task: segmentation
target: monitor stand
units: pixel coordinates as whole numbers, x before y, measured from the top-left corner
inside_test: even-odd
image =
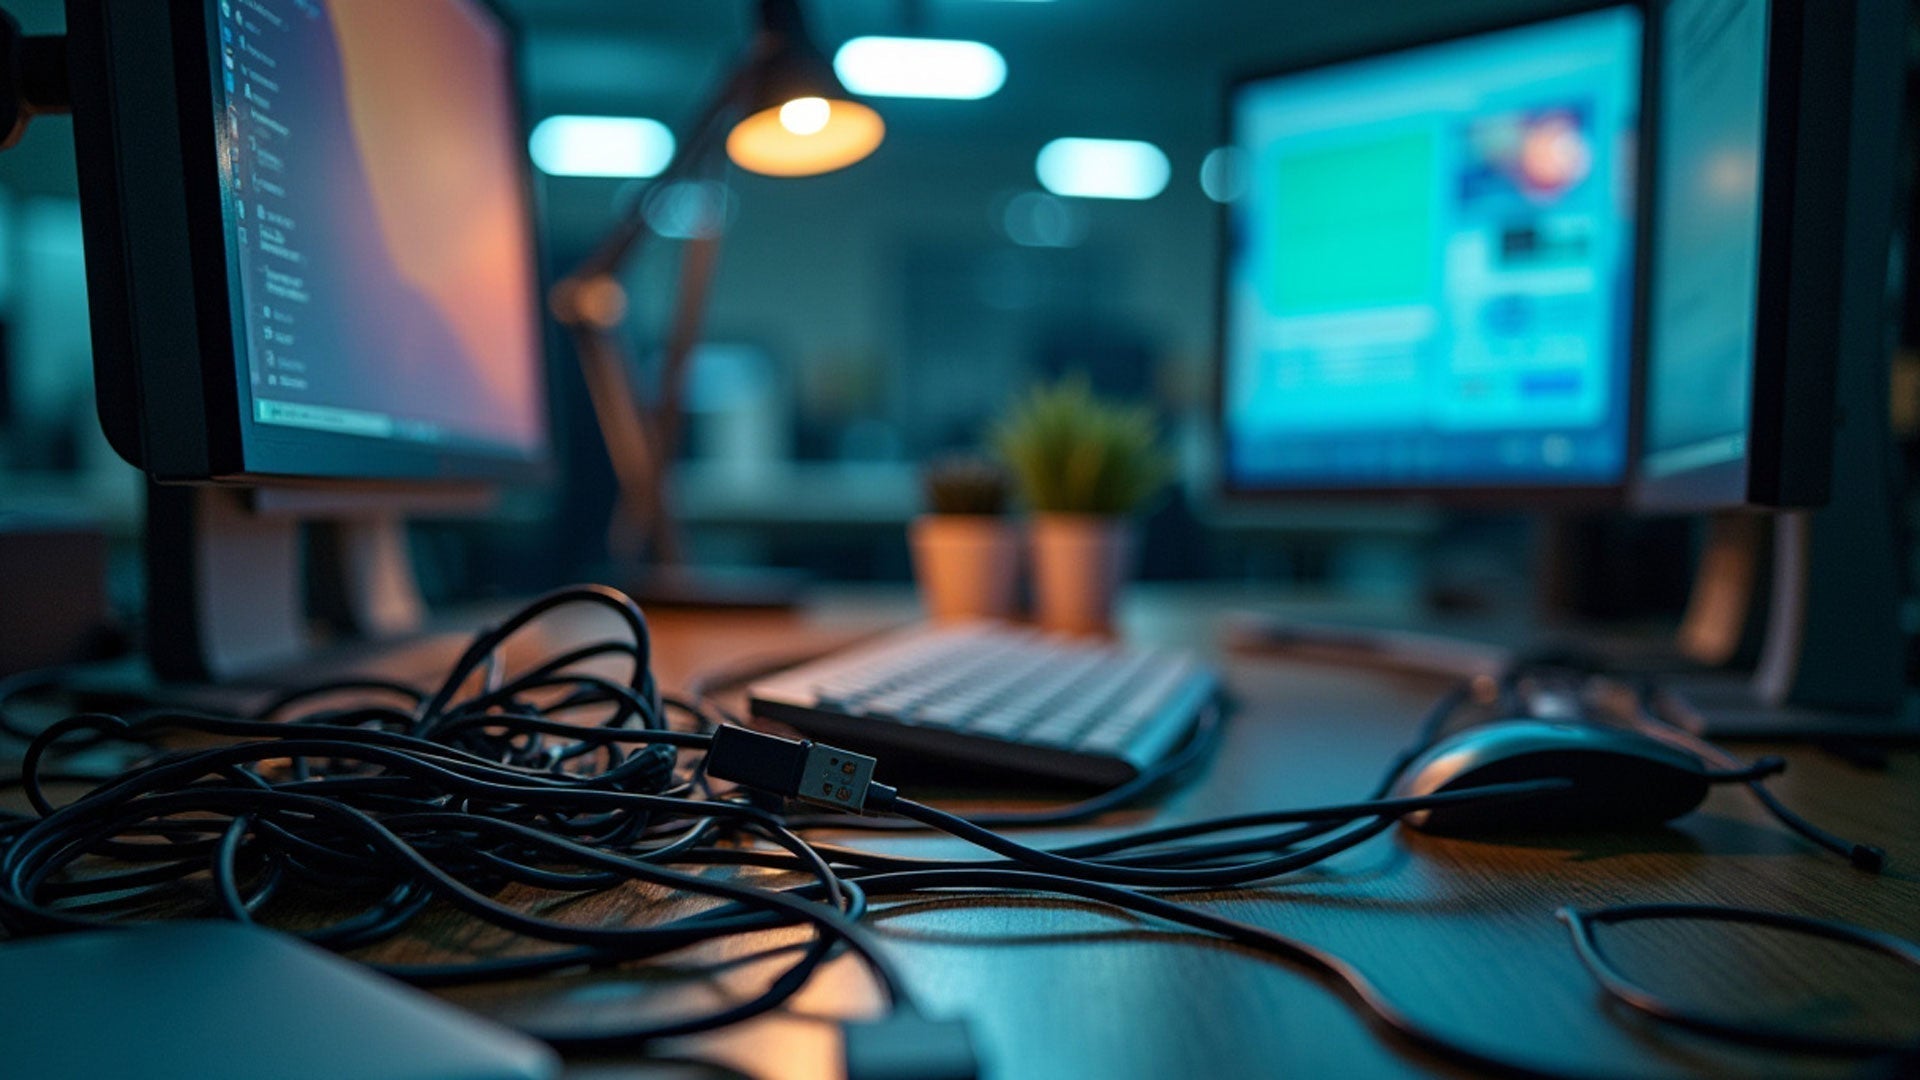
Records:
[[[1675,643],[1683,658],[1708,670],[1749,670],[1758,662],[1767,627],[1767,608],[1770,596],[1773,528],[1767,516],[1750,513],[1717,513],[1707,519],[1707,536],[1694,576],[1691,594]]]
[[[1836,473],[1836,500],[1826,508],[1717,524],[1679,641],[1684,652],[1713,671],[1668,678],[1664,713],[1700,735],[1719,739],[1920,742],[1920,708],[1906,684],[1907,636],[1899,618],[1903,588],[1888,480],[1882,468],[1862,477]],[[1752,674],[1740,673],[1749,656]]]
[[[381,493],[149,484],[145,534],[147,582],[145,670],[81,679],[76,689],[89,698],[245,713],[284,689],[352,675],[385,677],[413,684],[432,684],[451,668],[466,643],[465,633],[430,633],[408,553],[402,514],[484,512],[492,498],[485,490]]]
[[[1601,664],[1609,670],[1661,673],[1694,666],[1663,634],[1628,611],[1599,611],[1594,598],[1605,596],[1607,575],[1591,576],[1595,553],[1605,554],[1613,535],[1589,528],[1589,520],[1550,516],[1542,518],[1534,554],[1530,604],[1503,603],[1481,613],[1445,612],[1435,603],[1410,618],[1408,609],[1378,611],[1370,622],[1337,622],[1290,618],[1271,612],[1234,612],[1225,620],[1224,637],[1229,648],[1248,653],[1281,655],[1306,661],[1379,670],[1418,677],[1464,679],[1494,676],[1523,659],[1559,656]]]
[[[1840,306],[1832,337],[1811,347],[1833,350],[1834,434],[1830,500],[1819,510],[1780,513],[1773,517],[1765,631],[1752,680],[1736,700],[1724,700],[1707,688],[1695,688],[1698,729],[1717,737],[1798,738],[1861,738],[1920,742],[1907,675],[1909,648],[1901,610],[1909,578],[1897,533],[1903,528],[1895,494],[1900,486],[1890,416],[1891,371],[1888,238],[1892,231],[1893,200],[1883,186],[1895,168],[1894,116],[1883,107],[1888,95],[1897,95],[1899,36],[1862,32],[1854,45],[1866,60],[1855,65],[1855,72],[1884,74],[1883,92],[1855,87],[1853,125],[1847,140],[1853,152],[1838,233],[1821,241],[1843,245],[1840,280],[1822,283],[1821,289],[1837,289]],[[1728,615],[1718,629],[1724,640],[1740,636]],[[1773,408],[1791,411],[1793,402],[1779,402]],[[1890,5],[1875,12],[1895,18]]]

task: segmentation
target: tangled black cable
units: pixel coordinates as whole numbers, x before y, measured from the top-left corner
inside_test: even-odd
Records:
[[[397,935],[435,901],[548,948],[539,953],[386,970],[422,985],[443,985],[649,958],[729,935],[802,922],[816,929],[816,941],[762,996],[709,1015],[636,1027],[606,1041],[641,1041],[724,1026],[775,1007],[792,995],[837,946],[862,956],[891,1002],[905,1003],[902,982],[857,923],[866,905],[859,887],[843,880],[774,815],[739,802],[698,798],[693,781],[678,774],[676,749],[705,747],[708,735],[669,728],[667,710],[696,713],[694,705],[662,697],[653,680],[645,618],[629,599],[610,589],[583,587],[551,593],[475,638],[441,685],[429,692],[376,680],[350,680],[294,691],[246,719],[167,711],[128,719],[96,714],[71,717],[32,736],[19,780],[38,815],[0,823],[0,923],[12,936],[117,925],[95,909],[172,889],[201,874],[210,878],[217,914],[246,924],[263,920],[274,902],[301,887],[328,897],[358,896],[359,907],[331,925],[299,931],[308,941],[341,951],[364,948]],[[512,884],[568,894],[603,890],[638,881],[722,903],[649,926],[592,927],[540,917],[500,896]],[[165,750],[61,808],[44,792],[43,762],[75,737],[85,746],[113,740],[160,747],[185,735],[235,740],[210,748]],[[505,676],[496,657],[511,636],[556,609],[572,605],[602,606],[620,617],[629,636],[573,650],[514,677]],[[723,839],[756,839],[788,852],[823,891],[818,900],[671,867],[676,856]],[[301,705],[347,692],[392,696],[408,706],[360,703],[275,721]],[[610,656],[629,664],[624,681],[585,670]]]
[[[902,983],[857,924],[867,900],[854,876],[899,861],[799,839],[792,821],[737,797],[714,798],[700,756],[720,720],[706,703],[663,697],[653,680],[646,619],[630,600],[610,589],[584,586],[548,594],[474,639],[439,686],[428,690],[374,678],[338,681],[286,693],[247,718],[162,710],[128,718],[83,713],[33,733],[9,719],[9,733],[30,737],[19,782],[37,814],[0,821],[0,925],[12,936],[120,926],[141,901],[193,898],[188,882],[206,880],[213,914],[245,923],[275,922],[275,906],[303,892],[345,912],[330,925],[298,927],[300,937],[338,951],[365,949],[400,934],[436,902],[543,947],[541,951],[432,965],[374,965],[419,985],[440,986],[648,959],[722,937],[799,923],[814,928],[813,944],[757,998],[708,1015],[602,1033],[535,1032],[561,1045],[632,1043],[727,1025],[785,1002],[836,948],[851,947],[873,971],[890,1002],[905,1003]],[[1137,834],[1046,853],[1015,844],[1017,855],[1134,883],[1177,887],[1257,881],[1310,865],[1378,833],[1404,812],[1455,800],[1524,797],[1526,787],[1357,807],[1333,807]],[[505,894],[510,886],[568,894],[608,890],[634,881],[718,902],[702,911],[642,926],[586,927],[534,915]],[[499,658],[510,637],[558,608],[598,606],[619,616],[627,635],[572,650],[520,673],[506,674]],[[147,759],[62,807],[48,795],[49,765],[64,749],[115,742],[150,748]],[[990,819],[998,826],[1076,821],[1121,804],[1204,757],[1221,725],[1213,713],[1161,768],[1077,807]],[[805,875],[812,884],[781,889],[681,868],[752,862]],[[1289,821],[1308,824],[1281,833],[1167,850],[1174,840]],[[1317,847],[1288,848],[1358,819],[1365,825]],[[609,659],[626,665],[624,680],[601,673]],[[17,680],[4,695],[58,680]],[[978,823],[949,820],[951,828],[988,835]],[[940,812],[903,801],[901,809],[939,819]],[[689,729],[669,726],[669,712],[690,720]],[[1228,861],[1250,851],[1270,854],[1246,863]]]
[[[727,735],[801,751],[801,745],[744,732],[708,697],[668,698],[654,682],[646,619],[628,598],[608,588],[576,587],[546,595],[473,640],[443,682],[429,689],[361,678],[286,693],[249,718],[164,711],[124,718],[86,713],[33,732],[0,714],[9,733],[31,736],[19,781],[36,813],[0,819],[0,928],[15,936],[123,925],[165,904],[175,913],[191,906],[240,922],[285,925],[311,942],[340,951],[362,950],[398,936],[431,911],[452,911],[530,944],[533,950],[434,964],[374,966],[421,986],[443,986],[647,960],[734,935],[802,925],[812,936],[760,995],[710,1013],[593,1032],[532,1030],[560,1047],[628,1045],[725,1026],[780,1006],[842,948],[863,961],[892,1009],[914,1016],[904,981],[860,924],[870,896],[990,890],[1058,893],[1118,906],[1247,946],[1333,977],[1390,1032],[1474,1067],[1536,1076],[1567,1073],[1460,1042],[1415,1022],[1345,961],[1296,940],[1174,901],[1169,891],[1246,887],[1306,869],[1381,834],[1407,813],[1454,803],[1549,798],[1571,782],[1547,779],[1408,798],[1388,798],[1399,775],[1476,695],[1466,684],[1437,701],[1369,797],[1356,802],[1142,828],[1052,848],[1024,844],[995,830],[1085,820],[1137,798],[1205,760],[1222,729],[1219,709],[1204,715],[1186,745],[1136,781],[1075,806],[964,819],[873,784],[869,808],[888,817],[779,812],[767,798],[795,790],[718,791],[707,774]],[[625,632],[511,673],[500,657],[510,638],[559,608],[586,605],[612,611]],[[803,838],[805,831],[849,826],[937,829],[983,849],[981,859],[918,859]],[[115,742],[147,748],[143,761],[62,806],[48,796],[52,765],[67,748]],[[631,894],[636,925],[583,925],[535,913],[538,897],[594,894],[636,883],[667,891]],[[1723,759],[1723,779],[1754,783],[1778,768]],[[799,884],[741,874],[743,866],[800,875]],[[334,914],[328,925],[300,925],[288,912]],[[1509,673],[1499,691],[1509,696],[1520,674]]]

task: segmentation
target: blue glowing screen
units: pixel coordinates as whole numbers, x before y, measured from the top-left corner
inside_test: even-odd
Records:
[[[1619,7],[1243,83],[1230,102],[1233,141],[1249,183],[1229,206],[1222,392],[1224,466],[1230,488],[1241,490],[1590,486],[1620,483],[1628,464],[1634,320],[1636,146],[1641,110],[1642,18],[1633,7]]]

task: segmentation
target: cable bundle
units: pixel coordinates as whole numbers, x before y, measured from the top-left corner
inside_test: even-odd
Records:
[[[548,595],[474,640],[443,684],[431,693],[371,680],[332,683],[289,694],[247,720],[167,711],[132,719],[93,714],[63,720],[34,737],[23,763],[22,785],[39,814],[0,825],[0,924],[15,935],[93,928],[113,922],[92,909],[172,894],[198,875],[210,877],[218,914],[246,924],[270,918],[275,900],[303,888],[359,908],[331,925],[300,932],[309,941],[338,950],[360,949],[395,936],[436,901],[546,948],[522,956],[387,971],[422,985],[440,985],[654,957],[715,938],[799,922],[816,927],[818,942],[763,997],[721,1013],[619,1033],[624,1042],[720,1027],[775,1006],[795,992],[832,948],[845,943],[867,957],[885,987],[896,981],[856,925],[864,901],[773,815],[738,801],[706,798],[697,774],[676,769],[676,749],[705,747],[707,734],[668,728],[669,709],[708,723],[696,705],[660,696],[650,671],[647,626],[638,608],[614,590],[577,587]],[[598,891],[638,881],[722,902],[695,915],[649,926],[587,927],[540,917],[500,896],[510,884],[563,893]],[[49,752],[71,737],[155,744],[186,734],[235,740],[209,749],[165,751],[58,809],[44,794],[41,767]],[[613,610],[630,636],[571,651],[509,679],[500,671],[499,650],[518,630],[559,607],[584,604]],[[821,887],[818,900],[673,868],[672,860],[726,836],[786,849]],[[407,703],[312,711],[276,722],[301,705],[347,692],[372,693]],[[631,662],[631,676],[621,683],[582,669],[610,655]],[[597,723],[570,722],[592,711]]]
[[[925,1026],[897,973],[860,924],[869,896],[1014,890],[1075,896],[1156,917],[1308,967],[1336,981],[1392,1032],[1477,1068],[1564,1076],[1427,1030],[1384,998],[1355,967],[1311,946],[1171,900],[1165,890],[1245,887],[1314,866],[1385,831],[1404,814],[1447,804],[1546,797],[1570,786],[1562,779],[1503,784],[1413,798],[1385,798],[1401,772],[1475,695],[1466,685],[1439,700],[1369,798],[1352,804],[1259,813],[1133,831],[1056,848],[1031,847],[994,829],[1084,820],[1133,798],[1205,758],[1222,725],[1216,708],[1163,767],[1085,804],[1034,813],[962,819],[863,778],[850,805],[893,817],[784,813],[778,799],[802,794],[800,778],[824,759],[870,778],[873,759],[731,726],[717,706],[661,695],[651,673],[647,622],[632,601],[610,589],[583,586],[551,593],[476,637],[439,687],[426,690],[371,679],[331,683],[288,694],[250,718],[164,712],[129,718],[92,714],[68,718],[31,737],[20,780],[38,815],[0,820],[0,925],[11,936],[96,928],[205,894],[220,917],[269,924],[295,895],[322,893],[343,914],[329,926],[295,928],[307,940],[335,950],[361,950],[396,936],[437,904],[533,944],[529,951],[456,963],[376,967],[419,985],[439,986],[646,960],[733,935],[804,924],[812,939],[759,996],[712,1013],[594,1033],[532,1031],[562,1047],[629,1045],[726,1026],[781,1005],[843,947],[871,970],[894,1016]],[[626,633],[508,674],[501,648],[530,622],[575,604],[612,610]],[[46,798],[44,764],[63,746],[128,741],[152,749],[146,760],[63,807]],[[985,857],[966,860],[910,858],[803,839],[803,831],[852,826],[937,829],[984,849]],[[667,890],[670,900],[635,891],[633,925],[579,925],[535,914],[529,896],[593,894],[636,882]],[[773,887],[739,866],[801,874],[801,883]],[[593,672],[610,657],[628,666],[624,681]],[[349,707],[321,707],[346,693],[360,698]],[[685,895],[708,903],[683,915]]]

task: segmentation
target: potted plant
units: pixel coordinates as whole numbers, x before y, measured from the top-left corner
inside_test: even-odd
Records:
[[[1010,485],[1004,470],[990,461],[958,456],[933,463],[922,474],[928,511],[913,522],[910,532],[915,574],[925,607],[933,620],[949,622],[983,618],[1004,619],[1014,615],[1019,575],[1019,542],[1006,515]]]
[[[1159,444],[1154,420],[1148,409],[1098,401],[1084,379],[1072,379],[1055,386],[1038,388],[999,426],[994,443],[1010,466],[1024,501],[1035,516],[1030,536],[1036,616],[1042,628],[1072,633],[1108,632],[1117,593],[1131,570],[1135,540],[1131,515],[1170,478],[1171,464]]]

